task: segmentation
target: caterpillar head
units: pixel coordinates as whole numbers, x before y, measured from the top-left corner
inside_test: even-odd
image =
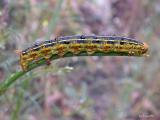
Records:
[[[148,47],[147,43],[144,42],[143,44],[142,53],[144,56],[149,56],[148,52],[149,46]]]

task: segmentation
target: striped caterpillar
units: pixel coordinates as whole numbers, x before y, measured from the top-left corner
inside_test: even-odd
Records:
[[[95,35],[89,36],[82,35],[79,35],[75,36],[71,36],[59,37],[52,40],[48,40],[38,43],[36,43],[32,46],[20,52],[20,64],[23,70],[23,71],[27,71],[28,68],[30,63],[35,63],[42,59],[45,59],[48,64],[50,63],[50,59],[52,55],[57,55],[58,57],[62,57],[69,52],[76,56],[77,56],[82,52],[86,52],[87,55],[92,55],[96,52],[100,52],[107,53],[111,52],[120,53],[124,53],[128,55],[129,56],[143,56],[147,53],[148,49],[148,45],[145,43],[140,42],[130,38],[113,36],[93,36]]]

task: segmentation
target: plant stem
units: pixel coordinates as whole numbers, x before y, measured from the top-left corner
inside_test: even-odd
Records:
[[[28,70],[26,71],[19,71],[9,76],[9,78],[0,83],[0,95],[4,93],[15,81],[24,75],[28,72],[35,68],[44,64],[46,64],[46,63],[45,59],[41,59],[38,63],[33,63],[28,66]],[[115,52],[104,53],[102,52],[95,52],[94,54],[90,55],[89,55],[85,52],[82,52],[77,55],[75,55],[71,53],[67,53],[62,57],[67,57],[78,56],[130,56],[126,53],[118,52],[119,53]],[[54,60],[59,58],[59,56],[57,55],[52,55],[51,58],[51,60]]]

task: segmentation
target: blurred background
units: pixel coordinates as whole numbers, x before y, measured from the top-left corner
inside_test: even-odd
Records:
[[[0,120],[160,120],[160,55],[159,51],[160,45],[160,23],[160,0],[18,0],[0,0],[0,82],[2,82],[12,74],[21,69],[18,62],[19,58],[14,51],[18,49],[23,49],[28,47],[35,41],[40,39],[44,40],[50,38],[52,39],[59,36],[83,34],[86,35],[108,35],[127,36],[148,43],[150,48],[149,57],[144,57],[140,58],[134,57],[97,57],[80,57],[64,58],[52,61],[52,65],[48,67],[44,65],[31,71],[18,80],[8,89],[6,93],[0,96]]]

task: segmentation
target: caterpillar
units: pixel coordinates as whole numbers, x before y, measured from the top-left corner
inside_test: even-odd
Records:
[[[48,40],[37,43],[35,43],[30,47],[20,52],[20,64],[22,68],[23,71],[27,71],[30,64],[31,63],[35,63],[42,59],[45,59],[47,64],[50,64],[50,59],[52,55],[56,55],[59,57],[64,57],[65,54],[70,52],[71,53],[76,56],[77,56],[82,52],[86,52],[87,55],[93,55],[94,53],[99,51],[100,52],[107,53],[111,52],[120,53],[124,53],[128,55],[129,56],[143,56],[147,53],[148,49],[148,45],[144,42],[137,41],[137,40],[125,37],[113,36],[108,36],[82,35],[77,35],[73,36],[70,36],[58,37],[52,40]]]

